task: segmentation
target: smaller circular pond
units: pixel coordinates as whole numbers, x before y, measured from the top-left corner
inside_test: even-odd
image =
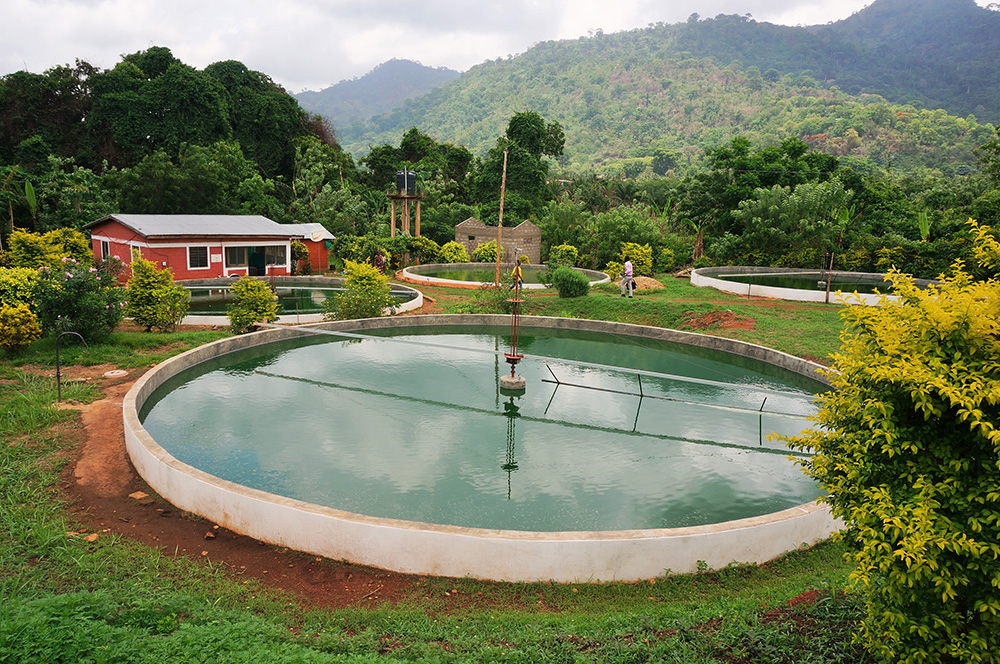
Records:
[[[494,282],[496,268],[495,263],[455,263],[453,264],[430,264],[406,267],[402,272],[401,279],[411,283],[466,288],[477,288]],[[541,264],[522,264],[523,289],[541,289],[547,287],[542,281],[543,275],[549,271],[549,266]],[[602,272],[578,268],[572,268],[588,276],[591,285],[610,281],[608,275]],[[510,275],[513,268],[513,264],[501,264],[501,282],[509,285],[511,281]]]
[[[765,297],[783,300],[876,306],[885,298],[893,300],[897,297],[892,294],[892,285],[884,273],[871,273],[748,266],[721,266],[692,270],[690,280],[693,285],[711,287],[724,292],[749,297]],[[915,279],[914,284],[925,289],[936,282],[931,280]]]
[[[311,276],[291,277],[259,277],[271,284],[278,298],[279,310],[279,323],[303,323],[318,322],[324,319],[327,301],[345,290],[343,278]],[[227,309],[233,302],[232,287],[234,279],[215,278],[179,281],[177,283],[187,289],[191,295],[189,311],[183,322],[187,324],[228,325]],[[390,295],[398,301],[398,311],[408,311],[422,306],[422,293],[405,285],[391,284]]]

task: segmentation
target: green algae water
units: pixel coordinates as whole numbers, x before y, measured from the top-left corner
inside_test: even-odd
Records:
[[[869,294],[878,293],[892,293],[894,289],[890,281],[867,274],[835,273],[818,272],[717,274],[715,278],[735,282],[769,287],[836,292],[841,291],[848,293],[855,292]]]
[[[278,285],[274,289],[279,305],[279,314],[293,314],[322,313],[327,310],[327,302],[346,290],[342,287],[303,285]],[[225,286],[201,287],[190,286],[186,287],[191,296],[188,315],[212,315],[225,314],[235,299],[230,286]],[[416,294],[412,291],[391,290],[389,294],[401,303],[414,298]]]
[[[692,526],[766,514],[814,500],[821,492],[767,435],[774,431],[793,435],[810,425],[805,418],[816,411],[812,395],[824,385],[760,362],[678,344],[597,333],[522,328],[519,349],[528,356],[517,367],[528,383],[524,396],[501,394],[497,381],[510,367],[493,353],[508,346],[507,329],[439,327],[377,332],[413,343],[320,336],[262,346],[219,358],[174,377],[155,392],[140,414],[146,429],[173,457],[222,479],[299,500],[366,515],[461,526],[529,531],[598,531]],[[605,365],[600,367],[562,362],[558,358]]]
[[[493,284],[495,277],[495,268],[486,267],[482,268],[460,268],[456,267],[422,268],[417,267],[413,272],[422,276],[458,281]],[[535,284],[542,284],[541,276],[542,272],[548,272],[548,268],[542,268],[522,266],[522,279],[524,283]],[[501,282],[507,284],[511,282],[511,274],[513,267],[505,264],[502,268],[501,275]]]

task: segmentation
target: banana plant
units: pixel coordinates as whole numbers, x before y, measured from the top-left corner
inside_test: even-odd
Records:
[[[922,241],[927,241],[929,237],[930,227],[930,221],[926,211],[924,209],[917,214],[917,223],[921,238]]]

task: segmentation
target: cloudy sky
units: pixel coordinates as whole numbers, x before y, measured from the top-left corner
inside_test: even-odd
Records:
[[[463,71],[486,60],[521,53],[537,42],[581,37],[598,28],[607,33],[641,27],[657,22],[678,23],[697,11],[703,18],[724,14],[752,15],[756,20],[789,25],[811,25],[840,20],[869,4],[871,0],[431,0],[412,2],[383,2],[355,0],[1,0],[0,17],[4,38],[0,50],[0,75],[21,70],[40,73],[53,66],[84,60],[97,67],[112,68],[123,55],[155,46],[167,46],[180,61],[200,69],[218,60],[237,60],[268,75],[291,92],[319,89],[363,74],[390,58],[404,58]]]

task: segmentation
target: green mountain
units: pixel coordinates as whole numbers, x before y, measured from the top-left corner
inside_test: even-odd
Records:
[[[794,28],[758,23],[741,16],[719,16],[714,20],[686,24],[678,33],[677,48],[697,56],[714,58],[722,65],[734,63],[787,73],[804,73],[851,94],[874,93],[896,103],[914,104],[959,115],[976,114],[980,119],[1000,122],[1000,109],[995,102],[1000,96],[1000,66],[995,55],[1000,51],[1000,13],[980,7],[972,0],[879,0],[844,20],[824,26]]]
[[[343,81],[319,91],[306,91],[293,95],[306,111],[322,115],[338,126],[364,121],[373,116],[400,106],[406,100],[421,95],[446,82],[460,76],[459,72],[444,67],[432,68],[409,60],[393,59],[379,65],[362,77]]]
[[[988,139],[989,127],[979,123],[1000,113],[1000,65],[992,55],[1000,51],[1000,13],[978,7],[972,0],[879,0],[846,20],[824,26],[796,28],[757,22],[748,17],[722,15],[705,21],[693,15],[687,22],[569,40],[542,42],[518,57],[486,62],[400,107],[362,123],[338,127],[338,136],[347,151],[363,155],[372,144],[398,143],[403,132],[414,125],[439,140],[467,146],[476,154],[485,154],[514,112],[531,109],[563,125],[567,137],[563,165],[619,172],[634,160],[649,160],[658,152],[668,152],[677,166],[696,166],[705,148],[717,146],[742,133],[756,141],[776,141],[796,135],[833,154],[900,168],[927,167],[960,172],[973,164],[972,148]]]

